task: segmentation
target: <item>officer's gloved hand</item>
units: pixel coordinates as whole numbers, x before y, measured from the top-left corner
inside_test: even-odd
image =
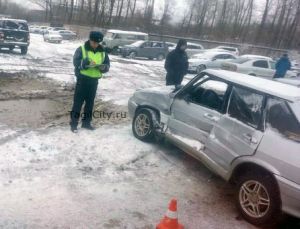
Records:
[[[109,68],[110,66],[106,64],[103,64],[99,66],[99,70],[103,73],[105,73],[109,71]]]
[[[90,62],[88,58],[85,58],[83,61],[82,59],[81,68],[85,70],[89,68],[88,67],[90,64]]]

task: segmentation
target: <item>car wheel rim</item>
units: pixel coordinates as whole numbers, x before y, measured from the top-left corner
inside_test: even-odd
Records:
[[[139,137],[144,137],[149,133],[150,129],[150,120],[147,115],[143,114],[139,114],[136,118],[135,123],[135,131]]]
[[[268,193],[266,189],[260,182],[252,180],[248,181],[246,181],[241,187],[239,191],[239,199],[240,205],[245,213],[249,216],[255,218],[260,218],[266,215],[269,210],[270,206],[270,198]]]
[[[129,57],[132,59],[133,57],[134,59],[136,55],[134,54],[136,53],[130,53]]]

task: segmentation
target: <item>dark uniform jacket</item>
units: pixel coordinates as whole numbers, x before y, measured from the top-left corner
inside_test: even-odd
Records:
[[[179,42],[177,45],[176,49],[172,50],[167,56],[165,63],[165,68],[167,72],[166,80],[166,84],[169,85],[180,85],[183,79],[184,75],[186,75],[188,70],[188,57],[185,51],[183,51],[179,48],[183,45]]]

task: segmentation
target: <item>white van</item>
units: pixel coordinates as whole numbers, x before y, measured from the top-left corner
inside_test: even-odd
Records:
[[[127,45],[134,43],[135,41],[142,40],[147,41],[149,38],[147,33],[137,32],[132,31],[112,30],[108,30],[105,35],[103,42],[103,45],[109,49],[116,51],[120,46]]]

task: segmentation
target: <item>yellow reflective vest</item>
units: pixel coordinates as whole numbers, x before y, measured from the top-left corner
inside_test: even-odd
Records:
[[[87,57],[89,60],[91,65],[98,65],[103,64],[103,63],[105,59],[105,52],[98,52],[88,51],[86,50],[84,45],[81,46],[82,54],[82,60],[86,59]],[[102,76],[102,74],[98,67],[91,67],[85,70],[85,69],[80,70],[80,73],[85,76],[93,78],[101,78]]]

